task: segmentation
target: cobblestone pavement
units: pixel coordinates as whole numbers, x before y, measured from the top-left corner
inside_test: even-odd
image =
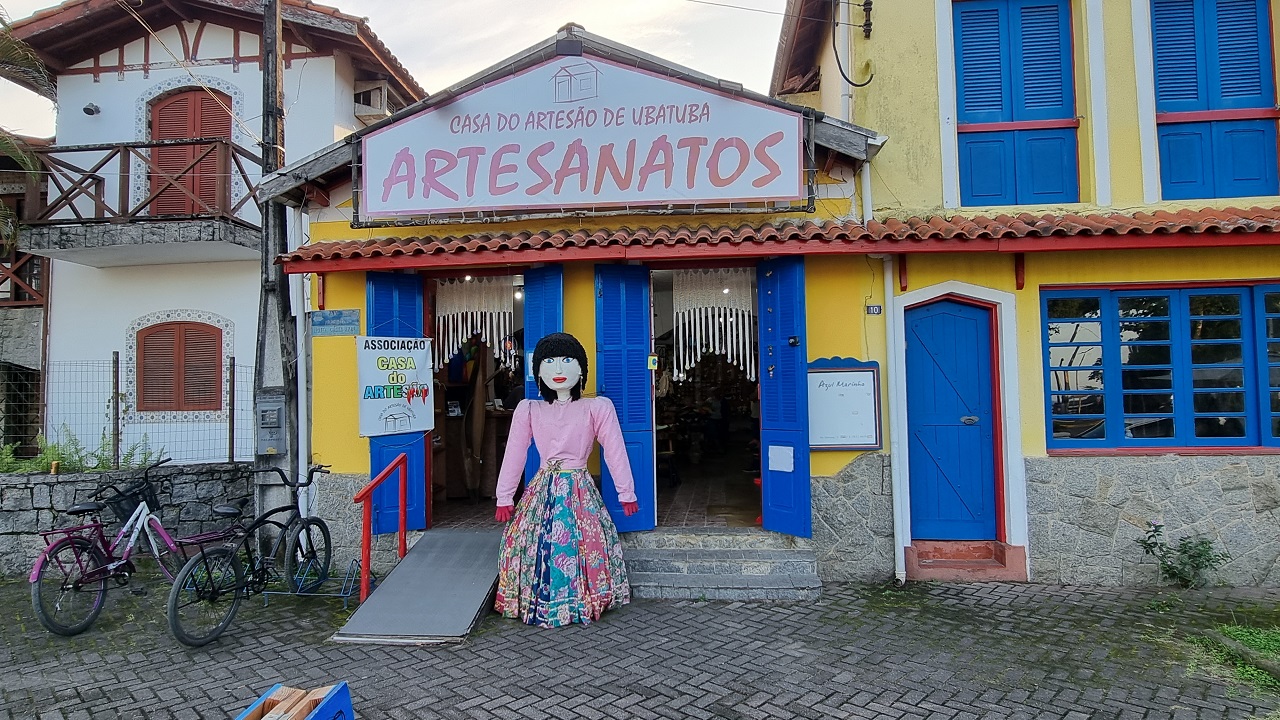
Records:
[[[1276,591],[1236,589],[1193,592],[1001,584],[889,587],[828,584],[820,601],[808,604],[637,601],[592,625],[541,631],[490,615],[466,643],[448,646],[388,647],[329,643],[327,639],[347,615],[340,602],[323,598],[273,597],[266,608],[259,597],[245,603],[228,633],[206,649],[186,649],[166,634],[162,587],[141,598],[115,590],[96,626],[74,639],[47,635],[32,614],[25,580],[1,580],[0,718],[231,718],[276,681],[308,689],[346,679],[361,718],[976,718],[1262,718],[1280,707],[1280,698],[1214,675],[1205,657],[1184,640],[1190,630],[1230,619],[1269,627],[1280,623]]]

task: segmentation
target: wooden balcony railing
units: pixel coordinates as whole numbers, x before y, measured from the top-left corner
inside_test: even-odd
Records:
[[[47,147],[35,150],[42,171],[38,179],[28,181],[23,223],[30,225],[75,224],[99,222],[126,222],[151,219],[216,218],[232,219],[255,226],[260,222],[254,194],[260,173],[261,158],[227,139],[199,139]]]

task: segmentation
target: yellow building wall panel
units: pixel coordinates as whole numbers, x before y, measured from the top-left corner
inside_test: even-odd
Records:
[[[354,340],[349,337],[314,337],[311,341],[312,355],[311,446],[313,462],[332,465],[332,473],[369,473],[369,441],[359,435],[356,358]],[[361,317],[361,332],[366,330],[366,281],[364,272],[331,273],[325,277],[325,310],[358,309]],[[318,298],[318,292],[313,288],[312,299]]]

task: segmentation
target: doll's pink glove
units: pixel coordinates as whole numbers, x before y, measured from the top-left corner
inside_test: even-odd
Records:
[[[639,507],[637,502],[623,502],[622,505],[624,515],[630,516],[638,512]]]
[[[497,506],[495,514],[495,520],[504,523],[509,521],[513,514],[513,506]]]

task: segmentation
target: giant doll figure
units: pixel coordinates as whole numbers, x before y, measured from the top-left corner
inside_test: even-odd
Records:
[[[628,603],[630,590],[618,532],[585,465],[598,439],[626,516],[638,511],[632,476],[615,408],[607,397],[582,398],[582,388],[587,378],[588,362],[583,345],[570,334],[555,333],[543,337],[534,349],[532,370],[537,376],[541,397],[522,400],[515,409],[496,490],[496,521],[507,522],[500,554],[496,609],[507,617],[517,618],[528,624],[548,627],[597,620],[606,609]],[[523,470],[531,439],[535,444],[542,464],[537,473],[527,485],[517,508],[512,501]]]

